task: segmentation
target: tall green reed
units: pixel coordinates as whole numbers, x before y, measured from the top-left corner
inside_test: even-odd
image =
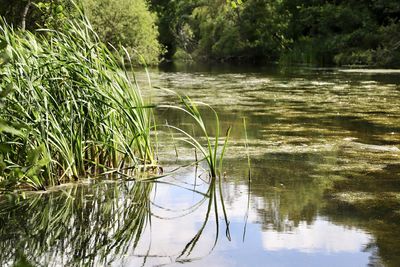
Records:
[[[189,96],[182,96],[171,90],[163,89],[178,97],[180,105],[160,105],[158,107],[174,109],[185,113],[194,121],[196,126],[200,128],[201,132],[205,139],[205,145],[196,137],[183,129],[172,125],[166,124],[163,126],[175,130],[184,136],[182,140],[192,146],[201,153],[208,166],[210,177],[215,178],[221,176],[223,163],[223,159],[225,154],[231,130],[231,126],[227,129],[224,141],[222,145],[220,143],[221,136],[220,129],[220,122],[218,114],[210,105],[200,102],[193,101]],[[210,136],[209,132],[199,108],[200,105],[210,109],[214,117],[215,125],[213,129],[215,132],[215,136]]]
[[[26,186],[39,190],[81,177],[93,176],[114,171],[122,172],[157,170],[156,150],[157,130],[153,110],[156,106],[145,101],[135,77],[127,70],[133,66],[124,48],[111,51],[100,40],[83,14],[77,20],[66,20],[61,30],[42,29],[35,33],[19,31],[0,20],[0,104],[3,108],[0,111],[0,188],[10,188]],[[221,174],[222,163],[230,131],[228,128],[224,144],[220,144],[220,124],[217,112],[211,106],[193,101],[187,96],[183,97],[173,92],[178,98],[181,105],[160,105],[184,112],[190,116],[201,130],[206,140],[205,144],[182,129],[175,126],[167,125],[170,129],[175,129],[186,137],[185,142],[189,143],[201,152],[208,165],[211,177],[216,177]],[[215,115],[215,136],[210,136],[198,107],[200,104],[208,107]]]
[[[36,34],[18,31],[0,21],[0,53],[1,57],[0,74],[0,93],[7,92],[6,96],[1,100],[3,107],[0,112],[0,119],[19,130],[18,134],[5,131],[0,132],[0,143],[3,148],[2,155],[3,168],[0,169],[0,181],[7,182],[13,181],[14,185],[26,184],[38,189],[43,189],[47,185],[54,185],[83,176],[94,175],[108,169],[122,168],[127,165],[144,166],[155,165],[153,146],[150,135],[152,106],[147,104],[142,97],[139,86],[130,77],[124,65],[124,55],[109,50],[99,39],[88,21],[83,17],[79,20],[71,20],[66,22],[63,29],[59,31],[45,29]]]

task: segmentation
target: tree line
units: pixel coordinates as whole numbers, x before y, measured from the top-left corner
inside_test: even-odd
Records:
[[[286,63],[309,63],[323,65],[351,65],[400,66],[400,1],[394,0],[218,0],[82,0],[86,12],[102,39],[107,42],[126,46],[130,51],[137,52],[148,63],[158,63],[160,59],[171,60],[178,59],[202,61],[242,61],[262,63],[272,61],[278,61]],[[25,18],[26,28],[31,29],[42,23],[44,11],[46,20],[54,17],[58,10],[64,10],[70,4],[69,0],[11,0],[0,0],[0,12],[7,20],[21,27]],[[27,4],[31,2],[32,8],[25,14]]]

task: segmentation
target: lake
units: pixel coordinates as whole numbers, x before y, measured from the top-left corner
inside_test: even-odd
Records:
[[[194,160],[201,157],[194,149],[181,141],[182,136],[165,128],[161,124],[177,125],[199,137],[200,133],[193,125],[193,121],[181,112],[164,108],[156,109],[159,134],[158,158],[167,176],[154,182],[138,182],[110,177],[84,180],[78,184],[69,184],[53,188],[45,193],[26,192],[23,196],[9,195],[0,199],[0,266],[182,266],[363,266],[400,266],[400,99],[400,73],[395,70],[344,70],[332,68],[292,67],[270,66],[266,67],[179,65],[170,65],[150,70],[152,87],[171,89],[212,106],[218,112],[223,136],[231,125],[232,130],[224,160],[224,173],[221,179],[209,179],[203,163],[193,164]],[[175,98],[162,89],[150,89],[144,71],[138,71],[136,75],[146,96],[156,103],[177,102]],[[201,111],[211,136],[216,132],[214,116],[206,106]]]

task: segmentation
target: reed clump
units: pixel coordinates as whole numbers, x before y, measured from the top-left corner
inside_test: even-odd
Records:
[[[89,23],[84,17],[80,19],[67,21],[61,31],[42,30],[38,33],[20,32],[0,20],[0,116],[0,188],[23,186],[40,189],[67,181],[98,174],[111,169],[121,169],[131,166],[142,170],[155,165],[154,150],[150,135],[152,124],[152,106],[146,103],[135,80],[130,77],[124,66],[125,55],[110,50],[101,42]]]
[[[221,135],[220,130],[220,122],[218,114],[214,108],[207,104],[200,102],[193,101],[189,96],[182,96],[171,90],[163,89],[178,98],[179,105],[160,105],[158,107],[174,109],[184,113],[192,120],[194,126],[198,127],[205,141],[206,142],[201,142],[198,138],[181,128],[167,124],[162,126],[175,130],[184,137],[179,139],[192,146],[203,156],[202,160],[206,162],[208,168],[209,176],[213,178],[221,177],[222,171],[223,161],[227,146],[231,130],[231,126],[227,129],[223,144],[220,144]],[[209,131],[207,128],[201,112],[200,113],[199,105],[210,109],[214,117],[215,125],[213,129],[215,132],[215,136],[210,136]]]

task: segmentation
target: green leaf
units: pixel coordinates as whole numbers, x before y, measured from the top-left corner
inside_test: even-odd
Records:
[[[62,5],[58,5],[56,8],[56,13],[60,14],[61,13],[65,10],[64,9]]]
[[[7,133],[19,136],[22,136],[23,134],[22,132],[18,130],[13,127],[7,125],[3,122],[0,121],[0,133]]]

